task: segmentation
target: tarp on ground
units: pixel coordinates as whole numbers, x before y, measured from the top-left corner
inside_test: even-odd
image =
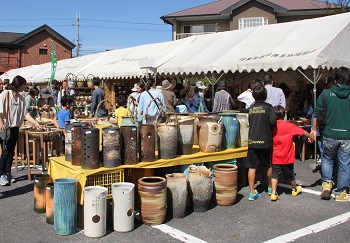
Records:
[[[256,27],[252,28],[191,37],[175,41],[151,44],[116,50],[75,58],[58,61],[55,79],[64,80],[68,72],[77,75],[82,74],[86,76],[90,74],[103,78],[126,78],[137,77],[146,74],[140,63],[144,61],[150,61],[152,68],[149,70],[166,75],[181,75],[214,72],[240,72],[290,70],[314,68],[323,68],[328,69],[343,66],[350,67],[350,13],[345,13],[320,18]],[[22,76],[36,82],[46,82],[50,76],[50,71],[47,64],[42,64],[42,70],[30,68],[35,74],[29,72],[28,76]],[[16,75],[16,70],[7,71],[7,76]],[[21,69],[17,70],[23,73]]]

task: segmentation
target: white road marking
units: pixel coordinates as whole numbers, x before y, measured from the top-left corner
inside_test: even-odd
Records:
[[[270,243],[277,242],[275,243],[286,242],[290,242],[295,240],[299,238],[310,234],[314,234],[319,232],[336,226],[346,222],[350,220],[350,212],[348,212],[323,221],[306,227],[290,233],[283,235],[280,236],[265,242],[266,243]]]
[[[309,189],[303,187],[302,191],[303,193],[307,193],[316,195],[320,196],[321,194],[321,192],[319,191],[317,191]],[[278,183],[278,186],[286,188],[290,188],[291,190],[291,185],[284,184],[282,183]],[[333,193],[331,196],[334,198],[334,197]]]
[[[174,228],[164,224],[160,224],[162,225],[156,225],[151,227],[156,228],[165,233],[170,235],[170,236],[183,242],[190,243],[205,243],[207,242],[193,236],[187,234]]]

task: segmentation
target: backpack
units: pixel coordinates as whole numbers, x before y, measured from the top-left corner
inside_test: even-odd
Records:
[[[316,117],[317,121],[317,123],[319,130],[319,131],[321,135],[326,125],[326,121],[327,119],[326,114],[327,116],[326,103],[326,96],[325,91],[321,93],[322,99],[322,104],[321,108],[318,112]]]

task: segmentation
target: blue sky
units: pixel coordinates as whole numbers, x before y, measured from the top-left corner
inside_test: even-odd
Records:
[[[2,1],[0,17],[0,32],[6,32],[27,33],[45,24],[51,27],[69,40],[75,43],[77,38],[76,17],[77,13],[80,13],[80,36],[82,47],[80,51],[81,56],[109,49],[115,49],[171,40],[171,26],[163,22],[160,17],[164,15],[207,3],[213,2],[215,0],[107,0],[58,0],[54,1],[40,0],[12,0],[10,1]]]

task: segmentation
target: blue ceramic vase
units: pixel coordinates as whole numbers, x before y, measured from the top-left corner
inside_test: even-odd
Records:
[[[54,189],[55,187],[54,194],[54,226],[55,232],[60,235],[70,235],[75,233],[77,225],[77,180],[73,178],[62,178],[54,180]]]
[[[232,113],[220,113],[221,117],[221,121],[224,127],[223,137],[223,141],[222,145],[224,149],[230,149],[235,148],[237,140],[239,135],[240,129],[240,125],[236,114]]]

